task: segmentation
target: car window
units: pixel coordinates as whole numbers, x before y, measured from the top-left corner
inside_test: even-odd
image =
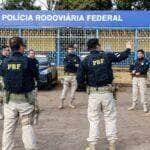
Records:
[[[36,57],[36,59],[40,62],[38,63],[43,63],[48,61],[47,57]]]

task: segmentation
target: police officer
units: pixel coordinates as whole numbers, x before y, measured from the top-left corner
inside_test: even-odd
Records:
[[[106,135],[109,142],[109,150],[116,150],[116,145],[115,143],[117,139],[116,119],[116,109],[114,99],[113,100],[112,86],[111,86],[113,79],[112,62],[119,62],[126,59],[130,54],[130,52],[131,44],[129,43],[125,44],[127,49],[123,52],[119,53],[106,53],[102,51],[101,50],[100,45],[98,39],[90,39],[87,44],[88,49],[91,53],[82,61],[77,74],[77,80],[78,84],[82,84],[82,83],[86,82],[88,86],[89,97],[88,104],[88,118],[90,125],[89,134],[89,138],[88,136],[87,140],[89,143],[89,147],[86,148],[86,150],[96,150],[96,146],[100,135],[99,125],[100,121],[100,112],[102,111],[104,115],[105,124],[106,130]]]
[[[146,114],[148,112],[147,103],[146,93],[147,87],[147,82],[146,84],[147,77],[147,73],[149,69],[149,64],[148,60],[144,57],[144,52],[141,48],[139,51],[138,49],[137,55],[137,59],[134,63],[130,65],[130,71],[132,75],[132,106],[127,110],[131,111],[129,110],[134,110],[136,107],[138,99],[138,90],[139,88],[141,98],[141,102],[143,106],[143,110]]]
[[[9,55],[9,46],[5,45],[2,47],[2,55],[0,57],[0,68],[2,68],[2,64],[5,58],[7,58]],[[1,110],[0,115],[0,120],[3,119],[2,108],[3,98],[4,94],[3,91],[4,85],[2,76],[0,76],[1,92],[0,93],[0,101],[1,105],[0,103],[1,107],[0,105],[1,109],[0,112]]]
[[[59,107],[59,109],[63,109],[64,107],[64,101],[66,98],[67,93],[69,88],[71,88],[71,98],[69,106],[74,109],[75,107],[74,101],[75,99],[75,92],[77,88],[76,74],[80,63],[80,59],[77,55],[73,54],[73,46],[69,45],[67,48],[67,54],[68,52],[67,56],[64,59],[64,77],[65,75],[64,79],[63,88],[60,103],[61,103]]]
[[[36,80],[35,78],[36,92],[36,98],[37,96],[37,84],[39,77],[39,63],[37,59],[35,57],[35,53],[33,49],[30,49],[29,52],[28,56],[31,60],[32,59],[34,66],[32,66],[36,68],[36,74],[38,75],[38,79]]]
[[[4,126],[3,135],[2,146],[2,150],[12,150],[14,147],[14,133],[17,126],[18,118],[21,122],[22,128],[22,139],[26,150],[33,150],[37,149],[36,142],[36,140],[34,132],[32,125],[32,119],[34,108],[34,99],[32,91],[33,91],[35,87],[34,82],[34,78],[37,78],[36,70],[37,69],[33,67],[32,63],[33,63],[31,59],[23,55],[25,47],[23,39],[19,37],[12,37],[9,41],[10,47],[12,51],[12,55],[10,57],[6,58],[2,66],[2,73],[4,80],[5,97],[4,108]]]
[[[39,73],[39,63],[37,59],[35,57],[35,53],[33,49],[30,49],[28,55],[29,58],[33,60],[32,61],[33,63],[31,64],[35,65],[32,67],[36,68],[37,79],[36,77],[34,81],[35,81],[35,89],[32,91],[35,99],[35,112],[38,112],[34,114],[36,115],[34,116],[38,115],[39,109],[38,101],[37,97],[38,93],[38,89],[37,85],[38,87]],[[38,120],[37,121],[35,117],[34,124],[36,124]]]

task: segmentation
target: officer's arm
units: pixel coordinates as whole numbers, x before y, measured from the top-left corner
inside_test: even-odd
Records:
[[[80,65],[77,72],[77,81],[78,85],[81,84],[85,83],[86,81],[86,69],[85,60],[83,60],[80,64]]]
[[[127,48],[129,49],[126,49],[126,50],[122,52],[112,53],[108,53],[108,56],[111,62],[119,62],[128,58],[131,52],[130,53],[131,49]]]
[[[126,45],[126,50],[122,52],[118,53],[110,53],[109,55],[111,63],[112,62],[119,62],[128,58],[131,53],[131,50],[132,46],[131,42],[127,42]]]
[[[80,58],[77,56],[76,61],[78,62],[74,65],[77,67],[79,67],[79,66],[81,62]]]
[[[81,60],[78,56],[78,64],[82,63],[81,62]]]
[[[133,62],[131,65],[130,63],[129,71],[131,72],[135,70],[135,64]]]
[[[4,63],[6,62],[6,58],[4,61],[1,56],[0,61],[0,76],[3,76],[4,68]],[[5,64],[5,66],[6,66],[6,65]]]
[[[68,60],[67,56],[66,56],[63,61],[65,67],[66,66],[68,65]]]
[[[3,76],[4,77],[6,72],[7,66],[7,59],[5,59],[3,63],[1,65],[0,72],[0,76]]]
[[[34,79],[35,78],[37,80],[39,76],[37,75],[39,75],[37,69],[37,67],[35,61],[34,61],[30,58],[28,58],[28,66],[31,73]]]
[[[36,81],[40,80],[39,79],[39,64],[38,60],[36,60],[35,73],[36,78],[35,76]]]
[[[138,72],[141,74],[146,74],[149,69],[149,63],[150,62],[146,61],[145,61],[143,66],[142,64],[142,66],[138,68],[139,69],[135,71]]]

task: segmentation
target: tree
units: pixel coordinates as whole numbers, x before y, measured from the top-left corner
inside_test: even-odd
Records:
[[[149,10],[150,10],[150,2],[146,0],[137,0],[133,3],[133,7],[136,9],[141,9],[146,10],[144,9]]]
[[[41,7],[34,6],[35,0],[7,0],[4,5],[3,9],[10,10],[39,10],[40,8]]]
[[[146,10],[144,9],[149,10],[150,10],[150,2],[146,0],[117,0],[117,8],[121,10],[130,10],[134,9],[137,10],[135,9],[142,10]]]
[[[57,4],[56,9],[64,10],[62,9],[69,10],[75,10],[73,9],[78,10],[98,10],[111,9],[112,5],[111,0],[89,0],[91,1],[87,0],[61,0],[58,2],[58,6]]]
[[[63,10],[75,10],[73,9],[78,10],[105,10],[112,9],[112,2],[116,1],[117,9],[120,10],[125,10],[142,9],[142,10],[145,9],[150,10],[150,2],[147,0],[59,0],[59,1],[56,6],[56,9]],[[50,1],[52,0],[48,0]]]
[[[132,9],[132,5],[135,0],[117,0],[116,5],[117,3],[117,9],[122,10],[131,10]]]

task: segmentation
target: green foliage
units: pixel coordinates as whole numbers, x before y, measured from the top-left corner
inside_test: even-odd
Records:
[[[71,10],[75,10],[73,9],[78,10],[100,10],[107,9],[111,9],[112,5],[111,1],[109,0],[60,0],[60,1],[57,6],[57,9],[64,10],[62,9]]]
[[[61,0],[57,3],[56,8],[56,9],[63,10],[109,10],[112,8],[112,4],[111,0]],[[145,9],[150,10],[150,2],[147,0],[116,0],[117,8],[117,9],[122,10],[140,9]],[[17,10],[15,9],[24,10],[38,10],[41,8],[39,7],[34,6],[34,4],[36,0],[6,0],[6,2],[4,6],[4,9],[11,10]],[[52,0],[46,0],[49,2]]]
[[[9,10],[38,10],[41,8],[39,7],[34,6],[35,0],[7,0],[5,4],[4,5],[4,9]]]
[[[112,5],[111,0],[60,0],[58,4],[57,5],[56,9],[65,10],[107,10],[112,8]],[[150,2],[147,0],[117,0],[116,3],[117,5],[117,9],[122,10],[141,9],[145,9],[150,10]]]
[[[145,9],[150,10],[150,2],[147,0],[118,0],[117,3],[117,5],[118,9],[123,10],[129,10],[133,9],[138,10],[136,9],[143,10]]]
[[[134,0],[117,0],[117,8],[120,10],[131,10],[132,8],[132,2],[133,4]]]

